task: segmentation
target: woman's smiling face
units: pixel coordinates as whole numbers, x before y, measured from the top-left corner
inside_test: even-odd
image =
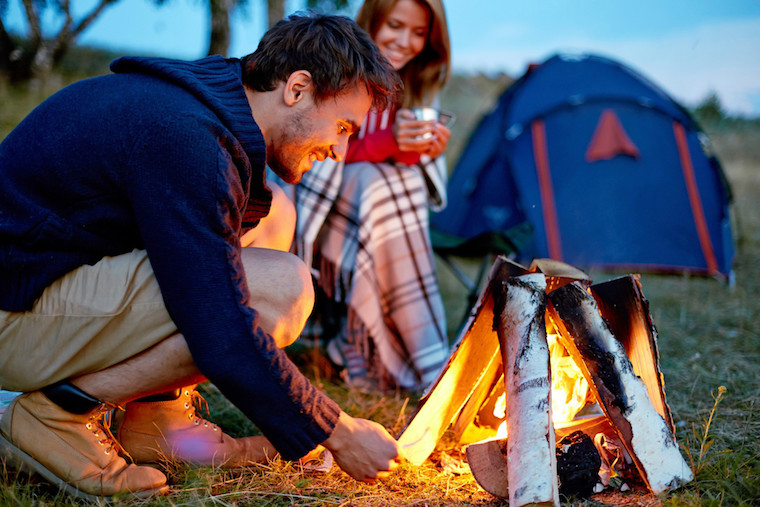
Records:
[[[396,70],[400,70],[423,50],[428,36],[430,17],[430,13],[427,7],[415,0],[398,0],[388,14],[375,35],[374,40],[384,56]]]

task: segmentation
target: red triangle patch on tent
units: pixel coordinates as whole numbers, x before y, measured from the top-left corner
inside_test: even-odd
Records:
[[[607,160],[621,154],[638,158],[640,154],[638,149],[633,143],[627,135],[613,109],[605,109],[602,114],[585,155],[586,161],[591,162],[599,160]]]

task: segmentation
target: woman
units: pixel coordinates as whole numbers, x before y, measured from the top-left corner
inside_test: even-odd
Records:
[[[424,388],[436,378],[449,353],[444,310],[437,282],[428,230],[428,207],[445,207],[446,166],[443,156],[451,131],[440,122],[416,120],[412,108],[437,105],[437,95],[449,77],[450,45],[442,0],[365,0],[357,16],[357,23],[367,31],[405,82],[404,96],[398,109],[369,113],[358,135],[351,139],[344,162],[317,162],[292,193],[298,216],[294,251],[313,267],[318,289],[323,293],[311,321],[327,341],[331,360],[343,365],[346,382],[365,389],[399,387],[414,390]]]

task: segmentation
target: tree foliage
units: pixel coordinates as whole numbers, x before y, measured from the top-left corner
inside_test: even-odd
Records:
[[[704,125],[716,125],[726,118],[726,116],[717,94],[712,93],[703,100],[694,110],[694,116],[697,118],[698,122]]]
[[[318,11],[345,14],[351,5],[350,0],[307,0],[307,8]]]

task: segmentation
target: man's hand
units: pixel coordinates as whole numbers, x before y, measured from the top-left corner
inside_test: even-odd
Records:
[[[354,418],[341,411],[338,422],[332,434],[322,445],[331,451],[334,459],[340,468],[356,480],[369,482],[379,479],[385,479],[398,465],[399,450],[397,443],[380,424],[364,419]]]

